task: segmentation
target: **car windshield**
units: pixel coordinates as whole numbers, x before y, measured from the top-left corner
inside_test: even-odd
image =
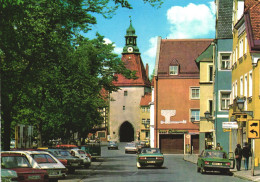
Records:
[[[57,163],[50,155],[46,154],[33,154],[31,155],[36,162],[40,164],[41,163]]]
[[[31,166],[28,161],[26,157],[20,156],[2,156],[1,159],[1,167],[4,168],[31,168]]]
[[[142,153],[154,154],[155,153],[160,153],[160,150],[156,148],[144,148],[146,149],[142,149],[141,152]]]
[[[84,154],[86,153],[82,150],[78,150],[78,153],[80,154]]]
[[[69,151],[61,150],[63,151],[58,151],[59,153],[59,155],[64,156],[71,156],[70,152]]]
[[[125,146],[130,147],[135,147],[135,144],[133,143],[129,143]]]
[[[116,142],[114,141],[110,141],[109,144],[116,144]]]
[[[219,151],[208,151],[205,153],[205,157],[221,158],[225,158],[223,159],[227,158],[227,156],[225,152]]]

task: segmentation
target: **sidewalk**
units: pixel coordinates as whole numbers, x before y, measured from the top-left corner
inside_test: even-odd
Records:
[[[241,171],[237,171],[236,169],[231,169],[231,171],[235,177],[241,178],[247,180],[254,181],[258,181],[260,182],[260,171],[259,167],[254,170],[254,176],[252,176],[251,169],[247,170],[244,170],[243,166],[243,162],[242,160],[242,164],[241,168],[242,167]],[[198,155],[196,154],[184,154],[184,160],[191,162],[196,164],[197,163]],[[248,165],[251,166],[251,164]],[[251,161],[250,159],[249,161]]]

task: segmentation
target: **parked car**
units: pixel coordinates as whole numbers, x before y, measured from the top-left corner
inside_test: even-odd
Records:
[[[108,150],[113,149],[119,150],[118,149],[118,143],[115,141],[109,141],[108,144]]]
[[[230,169],[234,168],[234,159],[233,157],[229,159],[227,154],[225,151],[221,150],[203,150],[201,154],[198,156],[197,165],[197,172],[205,173],[207,171],[219,171],[223,173],[230,173]]]
[[[12,174],[15,181],[30,182],[45,182],[49,181],[47,171],[42,169],[36,169],[32,168],[32,167],[27,159],[24,155],[15,153],[8,153],[2,152],[1,155],[1,168],[6,169],[12,170],[16,172],[16,176],[17,176],[15,179],[15,173],[12,172],[11,175]],[[2,175],[2,170],[1,172],[1,177]]]
[[[91,156],[84,151],[80,149],[71,149],[70,152],[72,155],[73,156],[74,156],[83,160],[83,165],[84,163],[85,168],[89,168],[91,164]]]
[[[18,176],[16,171],[9,169],[4,169],[2,166],[1,169],[1,178],[2,182],[9,182],[16,181],[18,180]]]
[[[101,147],[100,142],[95,142],[91,143],[86,143],[86,144],[79,147],[81,150],[85,151],[85,152],[90,154],[92,158],[92,161],[100,157],[101,157]]]
[[[68,150],[60,149],[47,149],[46,151],[50,153],[54,156],[68,169],[68,173],[74,173],[75,171],[75,169],[79,169],[84,167],[83,159],[77,158],[79,157],[72,156]]]
[[[133,143],[127,143],[125,147],[125,153],[137,153],[138,151],[138,149],[135,143],[131,142]]]
[[[140,153],[138,154],[137,159],[137,167],[139,168],[149,166],[151,165],[157,167],[162,167],[162,166],[164,162],[164,156],[161,152],[159,148],[142,148]]]
[[[58,181],[58,179],[61,179],[66,177],[67,168],[56,158],[51,154],[47,152],[43,151],[20,151],[16,150],[18,151],[8,151],[4,153],[15,153],[24,155],[27,159],[32,167],[32,168],[37,169],[42,169],[46,170],[49,176],[49,179],[52,181]]]

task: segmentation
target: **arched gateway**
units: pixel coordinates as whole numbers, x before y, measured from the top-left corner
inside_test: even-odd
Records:
[[[129,142],[134,141],[134,129],[132,125],[132,124],[127,121],[123,123],[120,127],[119,133],[120,137],[120,142]]]

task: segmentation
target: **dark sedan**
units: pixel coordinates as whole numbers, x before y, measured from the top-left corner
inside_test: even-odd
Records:
[[[77,157],[72,156],[69,151],[61,149],[48,149],[45,151],[47,151],[53,155],[67,168],[69,173],[74,173],[75,171],[75,169],[80,169],[84,168],[84,163],[83,159],[81,159]]]

